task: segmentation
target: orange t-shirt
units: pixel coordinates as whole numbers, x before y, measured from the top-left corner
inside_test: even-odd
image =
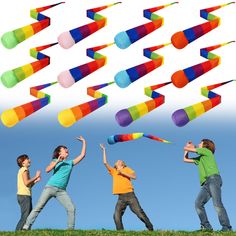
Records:
[[[111,175],[113,178],[113,194],[122,194],[132,192],[134,191],[130,178],[126,177],[117,173],[119,172],[114,168],[111,168],[108,170]],[[128,174],[133,174],[134,172],[133,170],[127,167],[124,167],[122,170],[122,172],[124,172]]]

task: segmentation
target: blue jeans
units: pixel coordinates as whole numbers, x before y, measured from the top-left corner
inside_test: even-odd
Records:
[[[56,187],[50,186],[46,186],[43,191],[35,207],[31,212],[27,219],[25,224],[23,228],[24,229],[28,230],[34,222],[41,211],[49,200],[53,197],[54,197],[66,208],[68,217],[68,229],[74,229],[75,221],[75,207],[71,200],[71,199],[65,190]]]
[[[122,221],[122,217],[124,213],[127,206],[129,205],[129,206],[133,213],[135,213],[140,220],[146,224],[147,229],[152,231],[153,230],[153,226],[149,219],[141,207],[137,198],[133,192],[129,192],[131,193],[120,194],[115,208],[114,219],[116,225],[116,229],[118,230],[122,230],[124,229]]]
[[[200,219],[202,228],[207,229],[212,229],[212,227],[208,220],[205,209],[204,205],[208,202],[210,198],[212,198],[213,204],[216,211],[217,212],[219,221],[222,227],[222,230],[231,230],[232,228],[226,211],[223,205],[221,197],[221,192],[222,180],[220,175],[214,175],[207,177],[206,181],[205,181],[195,202],[195,207],[198,215]]]
[[[23,195],[17,195],[17,200],[20,206],[21,210],[21,217],[16,227],[16,230],[22,230],[27,218],[29,215],[32,209],[32,200],[31,196]]]

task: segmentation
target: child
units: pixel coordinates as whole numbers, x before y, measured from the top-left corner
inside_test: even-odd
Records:
[[[54,197],[66,208],[68,217],[68,229],[74,229],[75,221],[75,207],[71,199],[66,191],[66,188],[69,181],[70,176],[73,166],[77,165],[85,156],[86,152],[86,141],[81,135],[77,140],[81,141],[83,145],[82,147],[81,154],[73,160],[67,160],[68,154],[69,156],[67,147],[61,145],[57,147],[54,151],[52,161],[47,167],[46,170],[47,173],[53,170],[53,174],[47,183],[35,207],[27,219],[23,229],[28,230],[34,222],[39,214],[46,204],[48,200]]]
[[[35,177],[31,178],[30,177],[29,169],[30,165],[31,162],[29,157],[25,154],[21,155],[17,158],[17,163],[20,168],[18,172],[17,181],[17,189],[18,187],[17,195],[17,199],[21,209],[21,217],[16,227],[16,230],[22,230],[24,224],[25,224],[26,220],[32,209],[32,204],[31,189],[34,185],[36,183],[40,180],[40,176],[41,172],[37,170]]]
[[[188,142],[184,148],[184,162],[197,164],[200,178],[201,189],[199,194],[195,202],[195,206],[196,210],[201,222],[201,230],[208,230],[213,231],[212,227],[208,220],[204,206],[208,202],[210,198],[212,198],[214,206],[218,215],[219,221],[222,226],[222,231],[231,231],[232,229],[227,213],[223,205],[221,198],[221,190],[222,182],[221,178],[215,159],[214,154],[215,150],[215,146],[214,142],[208,139],[203,139],[196,149],[192,142]],[[198,154],[199,156],[195,158],[189,158],[188,155],[189,152],[193,152]]]
[[[120,160],[118,160],[115,164],[114,168],[111,167],[107,162],[105,146],[101,144],[100,145],[100,146],[103,152],[103,162],[108,171],[111,175],[113,178],[113,194],[118,195],[118,200],[115,208],[114,219],[116,225],[116,229],[119,230],[124,230],[123,224],[122,221],[122,217],[124,213],[127,206],[129,206],[131,210],[135,213],[142,222],[144,222],[148,230],[153,231],[153,226],[149,219],[141,207],[137,198],[135,195],[133,187],[131,181],[131,179],[136,179],[136,175],[134,171],[126,166],[124,162]]]

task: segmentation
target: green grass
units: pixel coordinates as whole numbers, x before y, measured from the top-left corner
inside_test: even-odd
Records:
[[[6,232],[1,232],[0,230],[0,236],[33,236],[215,236],[213,235],[220,236],[236,236],[236,232],[200,232],[194,231],[190,232],[186,231],[152,231],[154,232],[146,231],[122,231],[100,230],[75,230],[71,231],[67,230],[32,230],[30,231]]]

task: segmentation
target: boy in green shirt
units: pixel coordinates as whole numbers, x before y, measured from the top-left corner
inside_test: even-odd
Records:
[[[196,149],[192,142],[188,142],[184,148],[184,162],[189,163],[193,163],[197,165],[199,173],[201,188],[200,192],[195,202],[195,206],[196,210],[201,222],[201,229],[206,230],[213,230],[211,225],[208,220],[205,209],[204,205],[208,202],[210,198],[212,198],[214,206],[218,215],[219,221],[222,227],[222,231],[231,231],[232,229],[227,213],[223,205],[221,198],[221,190],[222,182],[217,165],[215,159],[214,154],[215,150],[215,146],[214,142],[208,139],[203,139]],[[188,155],[189,152],[197,153],[199,156],[195,158],[189,158]]]

